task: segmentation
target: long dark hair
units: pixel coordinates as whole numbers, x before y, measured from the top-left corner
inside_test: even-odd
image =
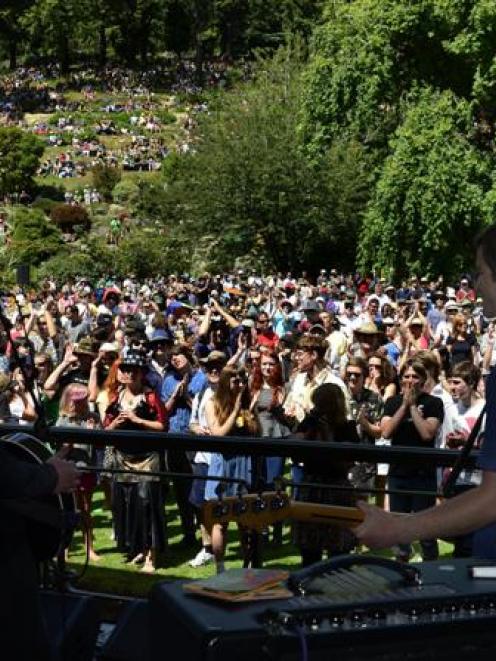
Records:
[[[284,383],[281,364],[277,353],[271,351],[269,352],[264,352],[255,362],[252,370],[251,381],[251,387],[250,389],[252,396],[261,390],[264,382],[261,366],[261,363],[264,358],[270,358],[275,364],[275,368],[270,373],[266,381],[271,388],[272,400],[270,405],[276,405],[279,403],[278,398],[278,394],[284,390]]]
[[[237,376],[244,380],[248,380],[244,369],[238,369],[232,366],[227,366],[222,369],[216,391],[213,398],[214,404],[214,412],[219,423],[222,424],[226,421],[234,408],[236,400],[236,394],[231,387],[231,379]],[[244,409],[249,409],[249,392],[245,388],[241,408]]]
[[[312,393],[311,398],[314,408],[312,412],[312,416],[316,422],[316,432],[318,440],[328,440],[331,433],[346,423],[346,406],[345,395],[338,385],[330,383],[324,383],[316,388]]]

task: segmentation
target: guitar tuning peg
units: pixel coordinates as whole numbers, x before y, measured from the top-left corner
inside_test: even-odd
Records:
[[[220,482],[219,482],[215,489],[215,492],[217,496],[219,501],[222,501],[225,489],[225,487],[224,483]]]

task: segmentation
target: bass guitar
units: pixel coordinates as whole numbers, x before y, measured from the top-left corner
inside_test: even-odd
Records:
[[[24,516],[28,524],[27,529],[29,543],[35,559],[40,563],[54,558],[68,546],[78,521],[78,517],[75,498],[72,494],[52,494],[36,500],[27,499],[20,501],[2,501],[2,507],[8,508]],[[41,465],[54,455],[41,441],[34,437],[23,433],[16,433],[0,437],[1,446],[16,458],[22,461]]]
[[[283,492],[269,492],[261,494],[250,494],[225,498],[215,501],[207,501],[203,506],[203,523],[206,529],[210,531],[214,524],[226,524],[233,521],[251,530],[262,530],[275,522],[289,519],[308,522],[341,526],[349,528],[353,528],[363,521],[364,515],[358,508],[342,506],[293,501]]]

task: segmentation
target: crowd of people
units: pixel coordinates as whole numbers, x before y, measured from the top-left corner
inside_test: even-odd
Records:
[[[232,63],[224,59],[213,59],[203,62],[203,83],[199,82],[195,62],[184,59],[175,59],[143,69],[130,69],[112,64],[98,70],[92,67],[79,67],[64,75],[58,65],[52,64],[45,66],[23,66],[0,76],[0,114],[6,113],[11,121],[16,121],[25,112],[35,112],[76,111],[84,108],[81,103],[95,100],[97,93],[109,94],[129,97],[130,101],[137,101],[137,97],[147,97],[149,101],[153,101],[154,94],[153,89],[168,90],[177,95],[196,94],[207,88],[225,87],[227,75]],[[64,98],[66,90],[79,90],[83,96],[82,102]],[[245,79],[251,75],[249,63],[240,63]]]
[[[485,377],[496,362],[494,322],[486,320],[468,276],[447,287],[442,280],[413,277],[397,286],[375,276],[345,275],[322,269],[318,277],[277,273],[262,276],[255,271],[160,277],[142,283],[131,277],[91,282],[84,278],[62,284],[48,279],[36,290],[24,289],[4,296],[0,356],[0,419],[34,423],[39,415],[38,400],[49,424],[108,429],[132,429],[221,436],[256,436],[378,443],[408,446],[462,448],[484,406]],[[419,469],[400,462],[387,466],[346,461],[331,464],[277,455],[255,463],[250,456],[186,451],[152,452],[135,440],[116,450],[77,445],[72,450],[79,461],[102,468],[98,481],[112,510],[115,543],[127,561],[142,565],[143,571],[152,571],[167,557],[166,484],[152,474],[161,469],[192,474],[192,480],[172,480],[185,543],[191,550],[193,568],[212,562],[222,572],[226,543],[225,525],[208,530],[202,524],[201,506],[207,500],[239,492],[221,478],[238,478],[246,491],[273,488],[274,480],[290,469],[293,482],[320,486],[294,488],[294,497],[303,501],[351,505],[370,488],[389,486],[394,492],[388,499],[377,495],[377,503],[396,512],[415,512],[436,504],[435,493],[447,474],[432,468]],[[292,534],[305,565],[320,560],[323,555],[350,551],[357,543],[351,532],[319,524],[297,523]],[[79,506],[85,518],[91,559],[98,562],[91,529],[91,501],[98,479],[87,473],[78,490]],[[458,491],[470,490],[480,482],[479,471],[463,472],[455,486]],[[282,527],[276,524],[261,535],[266,544],[282,544]],[[421,551],[424,560],[438,557],[438,541],[422,540]],[[471,555],[471,537],[453,539],[456,556]],[[406,562],[412,558],[412,547],[404,543],[393,548],[396,559]],[[249,531],[239,529],[244,559],[248,558]],[[116,477],[104,472],[111,467],[124,470]],[[483,443],[484,424],[477,442]],[[353,485],[354,491],[338,489]]]
[[[37,172],[37,176],[55,176],[62,178],[83,177],[96,166],[119,167],[126,171],[156,171],[160,169],[163,161],[169,154],[169,150],[165,145],[162,138],[150,138],[144,135],[134,135],[121,146],[113,149],[107,147],[96,139],[85,141],[74,138],[70,149],[62,150],[53,158],[47,158],[41,162]]]

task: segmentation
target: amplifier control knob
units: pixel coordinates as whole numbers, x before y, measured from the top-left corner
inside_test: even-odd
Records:
[[[344,618],[343,616],[339,614],[334,614],[336,615],[332,615],[329,619],[330,625],[333,627],[339,627],[343,625],[344,623]]]
[[[362,624],[363,620],[364,620],[364,616],[363,612],[358,611],[354,611],[351,615],[351,621],[353,624],[358,625]]]
[[[377,610],[372,612],[371,617],[373,620],[378,621],[385,620],[387,616],[386,611],[382,610]]]
[[[420,615],[422,611],[417,607],[413,606],[408,611],[408,617],[412,620],[416,620]]]

